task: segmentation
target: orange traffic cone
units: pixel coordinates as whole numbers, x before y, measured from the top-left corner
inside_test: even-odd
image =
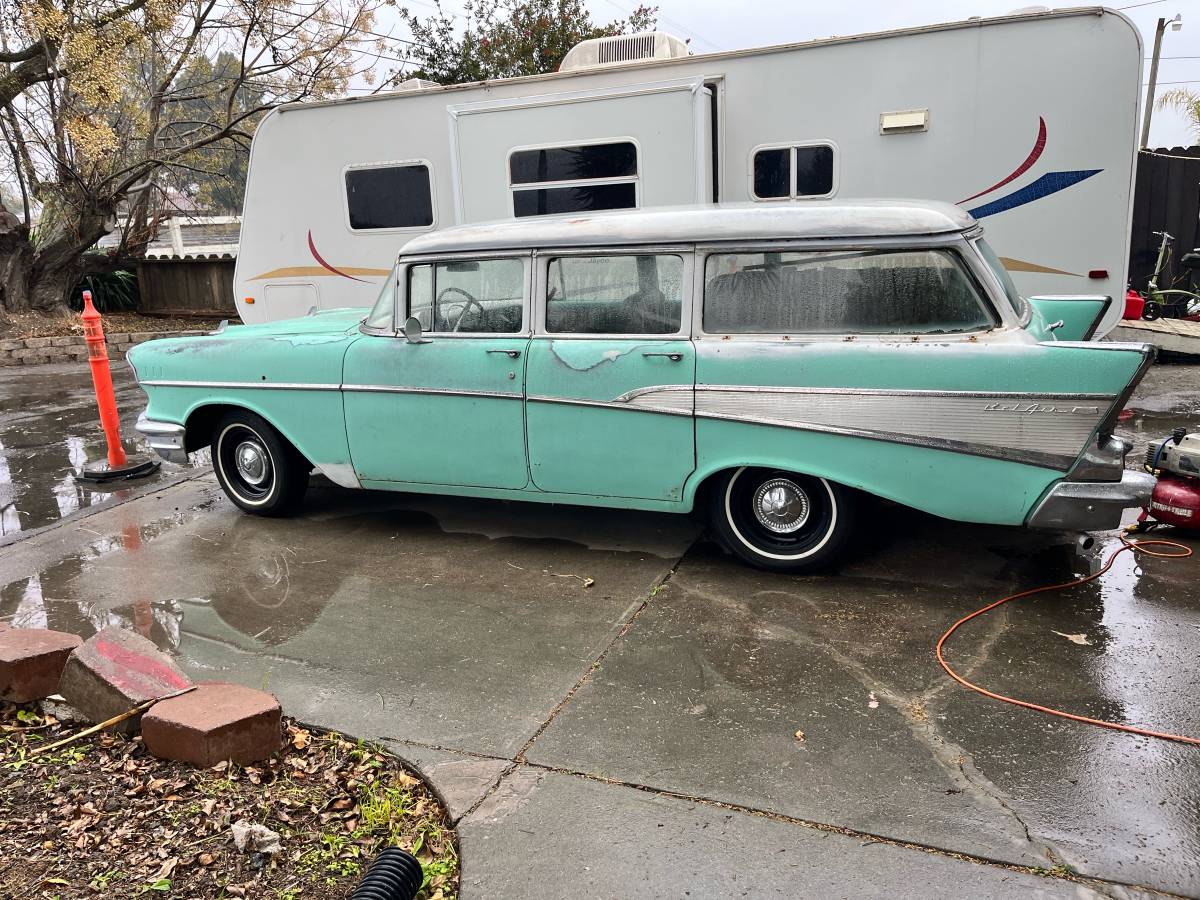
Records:
[[[93,305],[91,291],[83,291],[84,307],[82,317],[93,381],[101,422],[107,445],[107,459],[85,463],[82,473],[75,476],[77,480],[97,483],[141,477],[151,474],[159,468],[160,462],[146,457],[127,456],[121,440],[119,421],[102,323],[100,314]]]

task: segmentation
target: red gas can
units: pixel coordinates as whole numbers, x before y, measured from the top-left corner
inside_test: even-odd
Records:
[[[1131,289],[1126,293],[1123,319],[1129,319],[1140,320],[1143,315],[1145,303],[1145,299],[1135,291]]]
[[[1157,521],[1185,529],[1200,530],[1200,481],[1176,478],[1169,475],[1160,476],[1152,494],[1149,510],[1150,516]]]

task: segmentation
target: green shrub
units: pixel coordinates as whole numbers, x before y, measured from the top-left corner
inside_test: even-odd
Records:
[[[116,270],[107,273],[84,276],[73,290],[70,302],[70,308],[78,312],[83,309],[83,290],[89,290],[92,294],[93,304],[100,313],[135,311],[139,304],[139,295],[137,279],[133,271],[125,270]]]

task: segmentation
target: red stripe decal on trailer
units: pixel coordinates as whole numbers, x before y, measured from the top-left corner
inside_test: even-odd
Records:
[[[311,230],[310,228],[307,239],[308,247],[313,257],[322,267],[335,274],[356,281],[365,282],[365,280],[348,274],[334,267],[325,261],[316,249]]]
[[[1007,184],[1021,175],[1034,165],[1044,150],[1047,139],[1047,130],[1044,118],[1039,115],[1039,127],[1038,134],[1033,147],[1026,159],[1009,175],[995,184],[958,202],[965,203],[991,192]]]

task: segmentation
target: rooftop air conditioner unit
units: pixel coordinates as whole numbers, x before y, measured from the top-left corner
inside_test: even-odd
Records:
[[[689,55],[687,44],[684,40],[664,32],[655,31],[585,40],[573,47],[566,55],[560,67],[561,72],[574,71],[591,68],[621,65],[646,60],[683,58]]]

